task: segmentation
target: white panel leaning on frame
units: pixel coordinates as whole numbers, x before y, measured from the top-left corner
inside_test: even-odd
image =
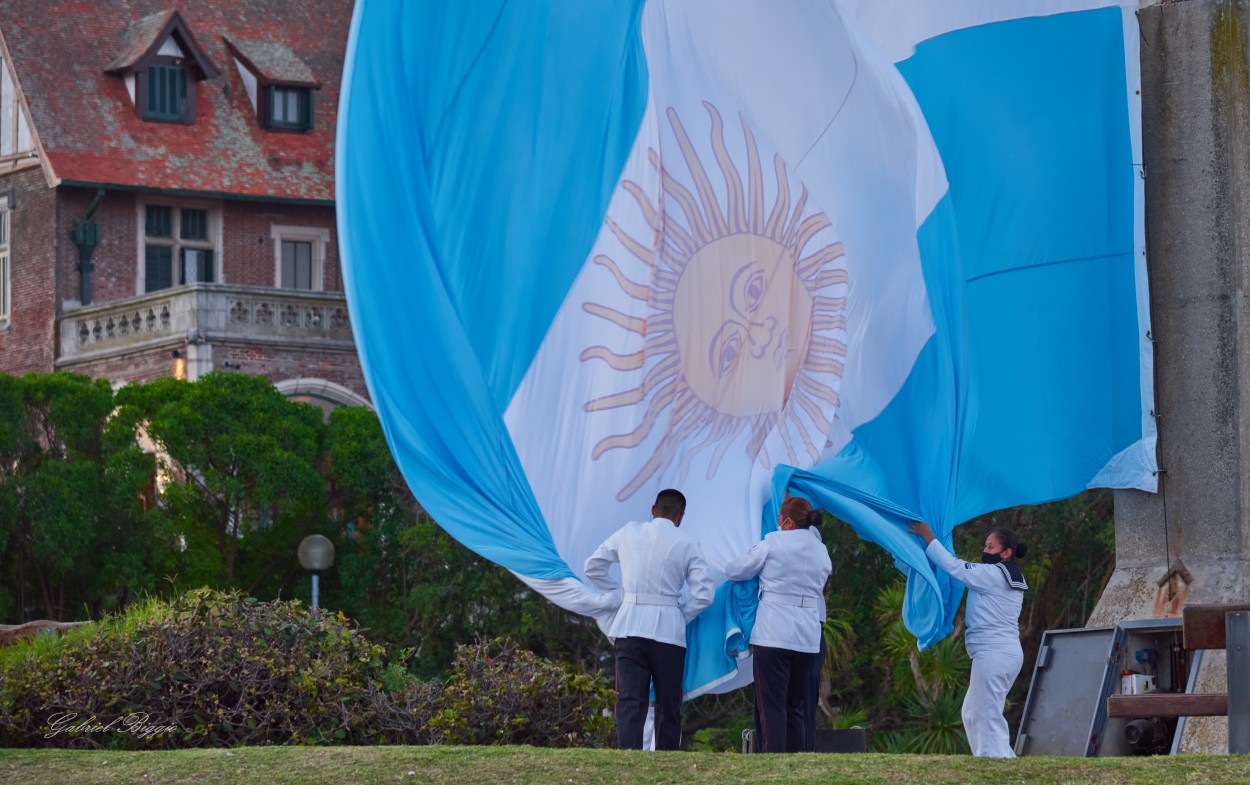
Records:
[[[33,155],[33,145],[29,126],[21,108],[21,103],[16,94],[15,87],[7,61],[0,59],[0,158],[28,155]]]
[[[10,228],[11,214],[8,197],[0,197],[0,329],[7,327],[10,321],[12,281],[10,255]]]
[[[271,237],[274,243],[275,265],[275,286],[279,288],[312,291],[323,291],[325,256],[330,234],[329,229],[324,227],[308,227],[281,225],[271,225]]]

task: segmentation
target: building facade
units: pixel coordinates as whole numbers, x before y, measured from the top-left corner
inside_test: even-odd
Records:
[[[181,373],[191,380],[216,368],[266,375],[286,394],[324,405],[367,403],[367,393],[353,343],[340,269],[334,206],[334,140],[339,87],[352,0],[214,0],[173,6],[168,0],[101,0],[91,3],[50,0],[0,0],[0,373],[65,370],[125,383]]]

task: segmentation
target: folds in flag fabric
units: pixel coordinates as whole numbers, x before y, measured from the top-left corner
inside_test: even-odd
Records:
[[[564,607],[605,619],[616,602],[580,582],[581,563],[599,542],[629,520],[646,519],[657,490],[677,486],[689,499],[684,523],[716,570],[772,528],[783,493],[802,494],[893,554],[909,582],[903,620],[925,647],[949,633],[961,590],[933,571],[905,521],[927,520],[948,546],[952,527],[986,511],[1067,497],[1087,487],[1155,488],[1152,374],[1146,303],[1135,2],[1028,0],[1011,3],[905,0],[701,0],[586,3],[575,0],[461,3],[359,0],[353,21],[339,116],[337,183],[341,248],[353,325],[371,394],[395,457],[418,498],[443,528]],[[690,627],[686,695],[733,686],[742,633],[741,591],[727,591]]]

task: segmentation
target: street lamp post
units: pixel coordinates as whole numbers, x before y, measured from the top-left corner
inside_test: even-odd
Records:
[[[298,558],[302,567],[311,573],[312,583],[312,599],[311,606],[313,611],[317,611],[319,607],[319,574],[333,566],[335,555],[333,543],[323,535],[315,534],[306,537],[302,540],[298,548]]]

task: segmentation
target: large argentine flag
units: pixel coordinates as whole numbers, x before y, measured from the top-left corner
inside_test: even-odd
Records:
[[[684,524],[717,569],[771,529],[783,493],[803,494],[894,554],[910,583],[904,620],[924,646],[949,633],[959,589],[933,572],[905,521],[926,519],[947,542],[954,525],[994,508],[1059,499],[1091,486],[1154,489],[1154,440],[1142,228],[1135,1],[738,0],[404,2],[359,0],[353,22],[339,117],[337,200],[349,302],[366,377],[393,451],[417,497],[446,530],[565,607],[606,619],[615,601],[582,585],[581,564],[598,543],[629,520],[646,519],[658,489],[680,487],[690,502]],[[686,694],[734,685],[735,616],[725,593],[691,628]]]

